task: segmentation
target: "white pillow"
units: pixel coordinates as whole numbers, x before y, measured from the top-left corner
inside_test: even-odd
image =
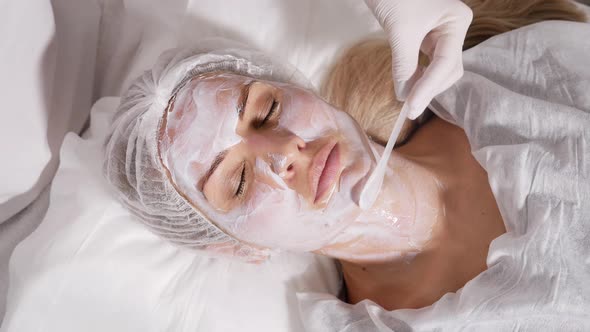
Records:
[[[152,66],[162,51],[169,48],[190,45],[209,37],[225,37],[251,45],[294,65],[317,87],[339,51],[354,42],[381,31],[380,26],[363,1],[355,0],[222,0],[201,0],[197,1],[179,0],[125,0],[123,4],[116,0],[104,0],[101,31],[97,56],[96,90],[100,96],[120,95],[130,81]]]
[[[336,293],[339,285],[334,263],[328,259],[307,255],[282,254],[268,262],[258,265],[208,258],[193,251],[168,244],[151,233],[117,201],[101,173],[103,155],[102,149],[110,118],[119,102],[119,98],[103,98],[94,105],[92,112],[92,126],[84,139],[70,133],[65,138],[61,152],[61,164],[52,185],[49,210],[39,228],[16,248],[11,260],[7,311],[1,331],[143,331],[300,331],[302,327],[299,317],[295,291],[314,291]]]

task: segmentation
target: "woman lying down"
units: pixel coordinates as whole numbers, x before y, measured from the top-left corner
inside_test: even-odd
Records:
[[[334,258],[341,264],[343,287],[342,302],[328,295],[307,294],[299,298],[310,329],[327,330],[405,326],[396,319],[421,324],[413,311],[397,311],[399,316],[384,316],[391,310],[432,306],[432,317],[466,316],[489,311],[487,318],[503,322],[494,300],[515,294],[523,299],[519,307],[507,307],[511,320],[532,303],[554,315],[568,309],[573,326],[590,326],[589,318],[563,304],[568,300],[589,307],[590,288],[579,283],[590,275],[588,257],[580,248],[589,244],[588,233],[579,233],[573,239],[568,227],[587,232],[590,197],[587,182],[590,169],[589,68],[577,72],[568,67],[568,49],[556,53],[550,40],[576,40],[571,46],[574,55],[589,36],[587,24],[559,22],[547,29],[542,23],[530,28],[518,45],[526,49],[508,50],[518,37],[494,40],[506,47],[491,46],[486,52],[509,57],[477,67],[473,63],[487,59],[483,53],[466,52],[465,77],[434,103],[435,107],[415,121],[407,121],[392,157],[378,200],[370,210],[362,211],[358,205],[359,194],[373,169],[401,107],[393,95],[389,46],[385,40],[368,40],[352,47],[338,60],[322,89],[323,99],[310,90],[306,81],[297,71],[256,51],[231,42],[210,39],[192,48],[165,52],[154,67],[136,80],[123,98],[106,149],[105,173],[127,206],[155,233],[180,245],[260,263],[277,250],[317,253]],[[544,20],[583,21],[583,16],[568,1],[471,1],[475,17],[464,44],[469,48],[497,34]],[[491,86],[479,90],[477,78],[483,81],[487,69]],[[586,31],[569,39],[564,31]],[[546,50],[535,38],[547,36]],[[538,58],[526,58],[528,46]],[[561,231],[566,238],[551,236]],[[507,97],[497,99],[497,90]],[[472,66],[479,74],[468,73]],[[536,323],[550,320],[542,316]]]

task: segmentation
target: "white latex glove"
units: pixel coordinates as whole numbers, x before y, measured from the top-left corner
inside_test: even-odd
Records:
[[[434,97],[448,88],[453,84],[463,75],[462,52],[462,47],[467,30],[472,19],[472,12],[470,8],[459,0],[365,0],[366,4],[372,11],[388,35],[392,53],[392,66],[394,86],[398,100],[405,101],[410,108],[408,117],[414,119],[422,113]],[[430,57],[430,65],[425,69],[418,66],[418,59],[420,50]]]

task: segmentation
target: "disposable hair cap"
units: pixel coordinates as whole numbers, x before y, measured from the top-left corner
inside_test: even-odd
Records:
[[[115,187],[122,202],[154,232],[161,237],[179,245],[201,250],[215,248],[214,252],[220,252],[250,260],[257,260],[268,255],[268,249],[262,249],[239,241],[225,232],[212,221],[208,220],[186,199],[174,187],[167,172],[160,159],[158,149],[158,140],[161,121],[171,98],[192,77],[211,72],[229,72],[254,78],[294,84],[303,87],[310,88],[309,83],[298,71],[288,64],[278,63],[260,51],[254,50],[236,42],[223,39],[208,39],[193,47],[168,50],[161,55],[152,69],[145,72],[132,82],[122,99],[114,118],[105,150],[104,173],[108,181]]]

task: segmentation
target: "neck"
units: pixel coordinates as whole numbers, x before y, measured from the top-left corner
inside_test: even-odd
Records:
[[[407,145],[397,149],[391,164],[392,171],[380,194],[383,198],[374,206],[374,210],[363,214],[329,246],[321,251],[341,261],[350,301],[354,303],[367,298],[373,300],[390,310],[401,308],[417,308],[431,304],[447,292],[455,291],[486,268],[486,258],[490,242],[506,231],[487,180],[487,175],[471,155],[467,139],[461,129],[436,118],[424,126]]]
[[[409,158],[401,153],[394,152],[389,162],[389,169],[385,176],[379,196],[373,207],[363,212],[327,246],[323,248],[320,252],[327,255],[352,262],[386,262],[402,258],[407,259],[421,251],[431,241],[433,233],[445,211],[444,204],[440,194],[442,187],[435,173],[423,166],[413,158]],[[376,150],[383,150],[382,146],[377,146]]]
[[[437,247],[421,251],[409,260],[403,258],[386,262],[357,262],[341,261],[343,274],[348,292],[348,302],[357,303],[365,299],[369,299],[379,304],[388,310],[392,310],[404,308],[420,308],[432,304],[446,293],[455,291],[473,276],[467,273],[460,273],[467,278],[458,278],[457,268],[462,266],[461,261],[461,256],[456,253],[454,249]]]

